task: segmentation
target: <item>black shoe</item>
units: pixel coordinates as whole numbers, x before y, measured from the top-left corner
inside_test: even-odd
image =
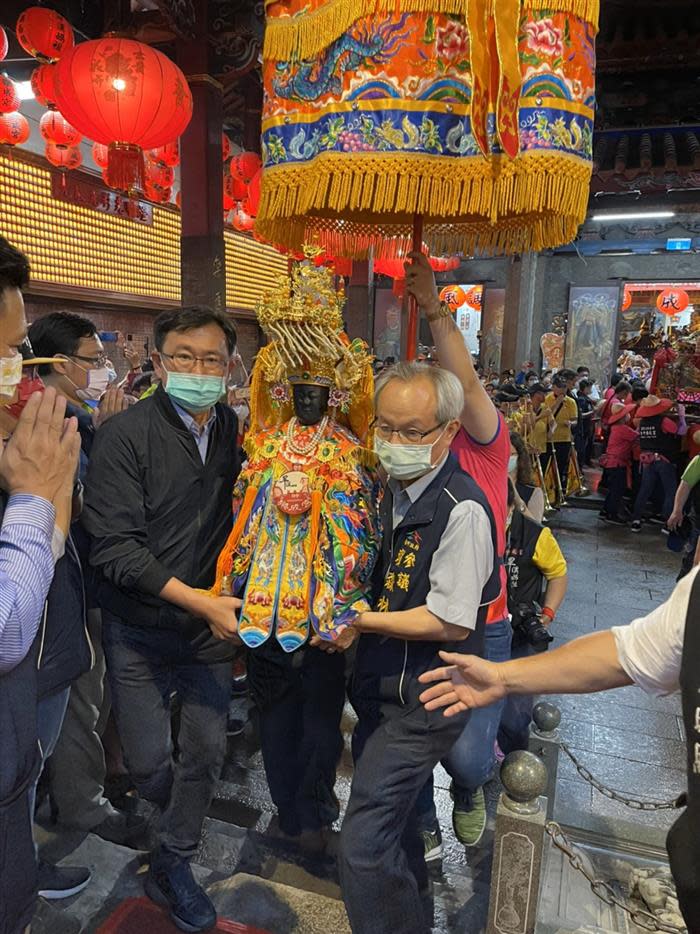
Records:
[[[599,518],[603,520],[608,520],[609,516],[608,512],[604,509],[601,509],[598,514]]]
[[[114,808],[112,813],[99,824],[91,829],[92,833],[109,842],[130,848],[145,850],[149,849],[148,832],[148,822],[145,818],[118,810]]]
[[[86,867],[69,867],[55,866],[39,860],[38,869],[38,893],[41,897],[51,900],[68,898],[78,894],[87,886],[91,878],[91,872]]]
[[[145,885],[146,894],[155,902],[169,909],[172,921],[179,929],[188,932],[200,932],[210,930],[216,924],[217,916],[213,904],[202,888],[194,879],[189,862],[174,854],[159,850],[152,855],[150,869]]]
[[[607,515],[603,518],[606,523],[620,526],[627,526],[627,522],[625,519],[615,516]]]
[[[641,520],[635,520],[630,523],[629,528],[631,532],[638,533],[642,531],[642,525]]]
[[[666,521],[659,515],[654,515],[646,518],[646,522],[653,525],[664,526]]]

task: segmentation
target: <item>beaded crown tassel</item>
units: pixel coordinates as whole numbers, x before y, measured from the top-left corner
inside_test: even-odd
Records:
[[[297,250],[304,240],[316,240],[335,257],[397,257],[410,250],[414,215],[423,215],[423,237],[432,254],[536,251],[571,241],[585,216],[591,171],[595,88],[595,47],[600,0],[266,0],[266,29],[263,53],[262,186],[255,230],[269,241]]]
[[[321,251],[306,245],[304,260],[293,267],[291,277],[281,277],[272,291],[263,295],[256,308],[256,314],[269,343],[258,353],[251,381],[251,425],[261,430],[289,420],[294,415],[291,388],[296,384],[318,385],[329,389],[329,407],[335,421],[348,427],[363,445],[368,445],[373,403],[373,386],[372,359],[364,342],[358,339],[351,341],[343,329],[342,309],[345,300],[343,291],[335,289],[331,270],[314,265],[314,257]]]

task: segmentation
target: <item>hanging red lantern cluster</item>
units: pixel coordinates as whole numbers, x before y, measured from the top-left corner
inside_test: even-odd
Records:
[[[72,27],[62,15],[53,10],[43,7],[35,6],[27,9],[19,16],[16,26],[17,39],[24,50],[30,55],[42,62],[54,62],[59,60],[63,54],[74,47],[74,36]]]
[[[448,257],[431,257],[429,259],[430,264],[434,272],[442,272],[453,271],[459,268],[460,260],[458,256]]]
[[[224,163],[229,159],[231,152],[231,143],[229,138],[226,133],[222,132],[222,159]]]
[[[144,150],[154,149],[176,140],[189,124],[192,112],[192,96],[183,72],[167,57],[155,49],[135,40],[117,37],[108,37],[82,43],[62,56],[56,75],[56,103],[63,114],[80,132],[108,148],[107,181],[113,187],[127,191],[144,180]]]
[[[632,302],[632,294],[630,289],[625,285],[623,292],[623,294],[621,306],[621,310],[624,312],[631,306]]]
[[[15,84],[5,73],[0,76],[0,113],[9,113],[18,111],[20,104],[19,96]]]
[[[465,297],[465,304],[472,310],[481,312],[483,290],[483,286],[474,286],[468,290]]]
[[[170,167],[174,167],[178,165],[180,161],[179,145],[177,140],[166,143],[162,146],[149,150],[146,155],[149,160],[154,163]]]
[[[37,102],[41,105],[51,109],[56,109],[55,86],[56,64],[43,64],[38,66],[34,70],[31,77],[31,83],[32,91]]]
[[[174,169],[167,165],[147,160],[145,166],[145,177],[144,182],[145,186],[149,185],[156,188],[167,189],[172,187],[174,180]]]
[[[166,203],[170,201],[172,193],[172,188],[169,186],[163,186],[146,181],[144,184],[144,188],[143,193],[147,200],[157,203]]]
[[[0,25],[0,61],[5,60],[9,47],[9,45],[6,30]]]
[[[30,133],[30,127],[26,118],[19,111],[7,114],[0,114],[0,144],[17,145],[21,145],[29,139]]]
[[[682,289],[671,288],[667,288],[658,294],[656,302],[657,309],[663,314],[668,316],[672,316],[686,310],[690,302],[689,297],[686,291]]]
[[[82,139],[81,133],[57,110],[49,110],[42,117],[40,121],[40,130],[41,134],[47,142],[52,142],[59,148],[66,148],[78,145]]]
[[[229,167],[229,175],[224,178],[224,213],[226,217],[233,210],[231,222],[235,229],[244,232],[252,230],[260,199],[260,185],[262,170],[260,157],[255,152],[242,152],[232,157]]]
[[[230,169],[230,173],[232,177],[241,181],[248,185],[261,167],[261,160],[259,154],[252,152],[243,152],[231,158]]]
[[[53,165],[62,169],[71,170],[78,168],[82,163],[82,155],[78,146],[63,147],[58,147],[54,142],[46,142],[45,154],[48,161]]]
[[[254,226],[254,219],[243,210],[240,201],[234,206],[231,221],[233,227],[240,232],[247,232],[252,230]]]

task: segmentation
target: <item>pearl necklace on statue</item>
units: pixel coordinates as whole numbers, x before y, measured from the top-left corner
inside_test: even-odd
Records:
[[[311,437],[308,441],[302,442],[297,441],[294,436],[295,430],[298,424],[298,419],[294,415],[290,420],[287,430],[286,445],[289,451],[300,456],[307,456],[313,452],[324,435],[330,418],[326,415],[322,419]]]

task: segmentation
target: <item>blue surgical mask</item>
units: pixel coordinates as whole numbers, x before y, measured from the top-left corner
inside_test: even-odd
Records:
[[[167,371],[167,381],[164,388],[172,400],[186,410],[195,414],[205,412],[214,406],[226,392],[225,377],[213,375]]]

